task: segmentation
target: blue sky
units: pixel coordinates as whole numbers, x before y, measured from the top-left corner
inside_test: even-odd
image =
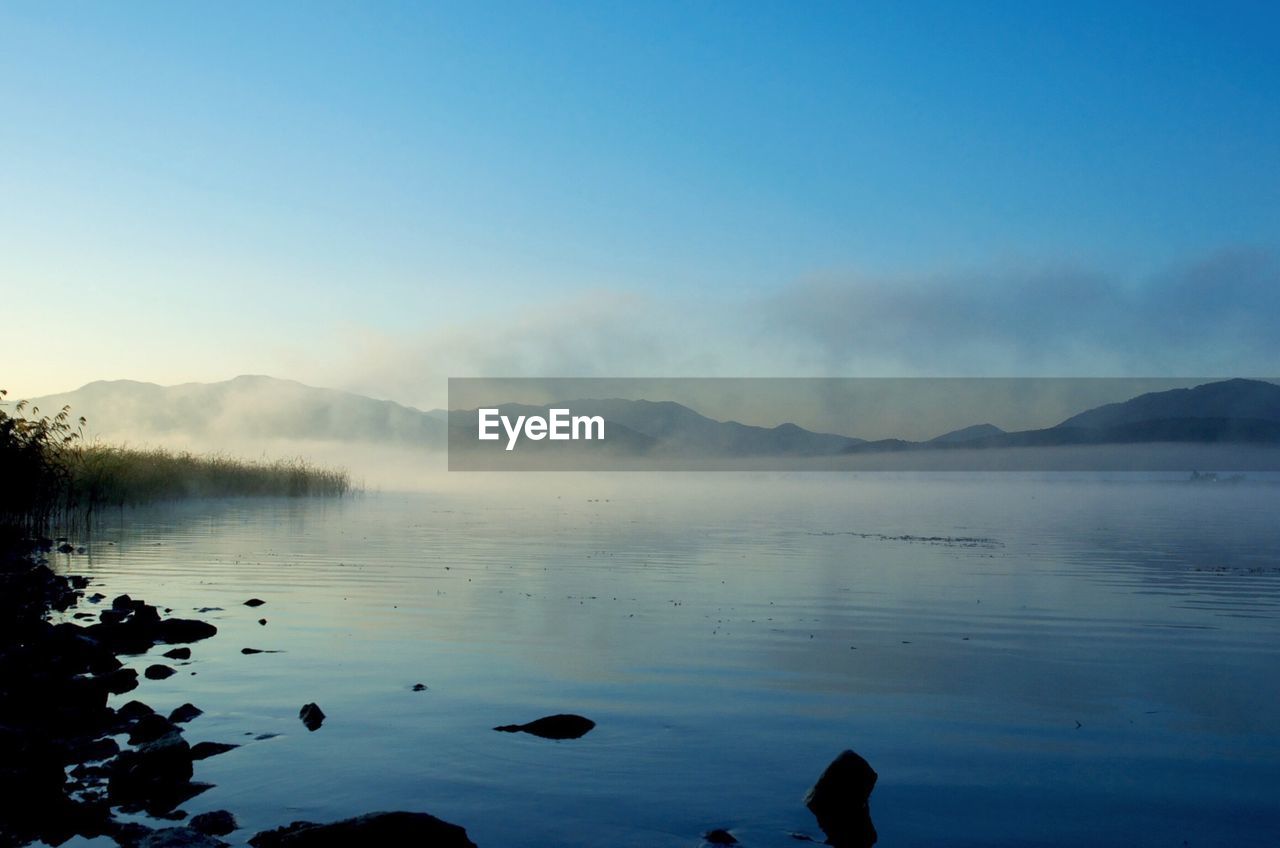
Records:
[[[216,379],[247,371],[274,373],[419,402],[449,373],[732,373],[1064,372],[1069,373],[1265,371],[1280,342],[1262,326],[1205,339],[1190,353],[1169,343],[1178,314],[1119,348],[1054,323],[1054,356],[1028,364],[1024,351],[1073,282],[1103,295],[1106,325],[1182,293],[1188,318],[1205,295],[1176,282],[1224,266],[1234,298],[1223,324],[1273,305],[1280,226],[1280,13],[1273,4],[957,3],[422,4],[418,3],[37,3],[0,7],[0,277],[9,311],[1,379],[17,392],[58,391],[93,378]],[[1001,329],[966,328],[970,359],[901,357],[890,332],[868,351],[811,339],[813,322],[770,319],[834,302],[859,321],[919,334],[919,301],[964,299],[972,316],[999,302]]]

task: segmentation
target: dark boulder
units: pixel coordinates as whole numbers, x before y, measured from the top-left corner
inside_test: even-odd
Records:
[[[160,622],[158,628],[160,641],[169,644],[178,644],[195,642],[211,637],[217,633],[217,628],[213,625],[203,621],[191,619],[169,618]]]
[[[142,837],[136,844],[138,848],[226,848],[227,843],[192,827],[172,827],[156,830]]]
[[[191,658],[191,649],[186,647],[180,647],[169,650],[163,653],[163,657],[175,660],[187,660]]]
[[[176,732],[171,732],[132,751],[122,752],[112,763],[108,787],[108,794],[113,804],[126,804],[141,803],[157,809],[168,810],[192,795],[185,790],[193,774],[190,745]]]
[[[151,680],[162,680],[174,675],[176,673],[173,668],[159,664],[154,664],[146,668],[144,672],[145,677]]]
[[[703,836],[707,843],[714,845],[734,845],[738,844],[738,840],[727,830],[718,828],[710,831]]]
[[[138,687],[138,674],[136,670],[131,668],[122,668],[102,675],[97,675],[96,679],[100,680],[108,692],[112,694],[124,694]]]
[[[540,718],[526,724],[497,726],[494,730],[505,732],[522,732],[543,738],[558,740],[576,739],[582,737],[595,727],[595,722],[582,716],[571,714],[559,714]]]
[[[193,760],[201,760],[224,753],[240,747],[236,744],[207,741],[203,741],[192,746],[191,755]]]
[[[216,836],[224,836],[238,829],[239,824],[230,812],[225,810],[218,810],[196,815],[190,820],[189,826],[193,829],[205,834]]]
[[[308,730],[313,732],[321,727],[326,717],[326,716],[316,703],[309,703],[300,708],[299,717]]]
[[[295,822],[288,826],[258,833],[248,843],[255,848],[350,848],[354,846],[430,846],[434,848],[476,848],[462,827],[448,823],[426,813],[394,812],[369,814],[329,824],[318,824],[307,822]]]
[[[869,798],[879,776],[866,760],[852,750],[845,750],[831,763],[805,795],[804,803],[817,819],[819,826],[827,836],[827,843],[838,848],[869,848],[876,843],[878,837],[869,813]]]
[[[155,713],[140,716],[130,727],[129,743],[135,745],[149,743],[169,734],[181,732],[179,728],[170,720]]]
[[[154,710],[149,706],[142,702],[136,700],[132,700],[119,708],[116,713],[118,718],[125,721],[135,721],[145,716],[154,715]]]
[[[244,602],[245,607],[246,606],[255,608],[264,605],[266,602],[258,598],[252,598]]]
[[[185,723],[203,714],[202,710],[190,703],[184,703],[172,711],[169,716],[169,721],[176,723]]]

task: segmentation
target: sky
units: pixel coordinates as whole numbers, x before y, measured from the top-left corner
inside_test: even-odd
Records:
[[[18,396],[63,391],[92,380],[124,378],[170,383],[264,373],[426,406],[440,405],[448,376],[1275,376],[1280,334],[1280,8],[1268,3],[296,3],[7,2],[0,9],[0,384]]]

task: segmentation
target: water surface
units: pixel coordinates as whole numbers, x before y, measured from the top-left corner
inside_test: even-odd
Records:
[[[205,607],[221,633],[196,645],[181,674],[128,693],[163,711],[190,700],[206,711],[187,727],[187,739],[243,743],[240,749],[196,764],[196,778],[217,785],[183,806],[190,813],[230,808],[244,826],[230,841],[297,819],[324,821],[375,810],[421,809],[463,826],[479,846],[693,846],[709,828],[730,827],[745,846],[794,846],[793,832],[822,837],[800,797],[829,760],[851,746],[880,772],[871,810],[883,846],[1275,845],[1280,831],[1280,679],[1277,662],[1280,604],[1280,486],[990,478],[724,475],[492,476],[470,489],[329,501],[203,502],[102,516],[87,555],[58,559],[109,596],[125,592],[184,614]],[[582,740],[556,742],[490,729],[556,712],[580,712],[598,723]],[[312,734],[297,720],[298,707],[314,700],[330,718]],[[243,647],[280,651],[246,656]]]

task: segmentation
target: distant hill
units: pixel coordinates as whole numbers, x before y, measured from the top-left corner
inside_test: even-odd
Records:
[[[609,399],[603,400],[580,399],[562,403],[577,414],[601,415],[608,421],[615,421],[656,441],[666,452],[715,456],[792,455],[823,455],[836,453],[863,440],[846,436],[813,432],[788,422],[774,427],[751,426],[732,421],[716,421],[676,402],[661,401]]]
[[[685,456],[724,457],[769,456],[818,456],[835,454],[863,440],[833,434],[815,433],[790,423],[768,428],[714,420],[678,403],[666,401],[611,399],[576,399],[536,407],[503,403],[498,408],[506,415],[546,415],[551,407],[571,409],[574,415],[600,416],[605,419],[607,439],[621,450],[637,453]],[[456,424],[451,430],[453,446],[477,445],[472,432],[475,420],[475,410],[453,412]],[[540,449],[550,449],[548,442],[540,442]]]
[[[966,426],[921,443],[891,438],[870,442],[851,436],[814,432],[788,422],[770,428],[712,419],[676,402],[616,399],[579,399],[553,403],[578,415],[600,415],[607,423],[607,444],[521,441],[517,449],[542,453],[586,449],[593,453],[658,458],[703,457],[707,459],[817,457],[855,453],[1171,442],[1280,444],[1280,386],[1265,381],[1234,379],[1183,389],[1151,393],[1084,411],[1048,428],[1008,433],[989,423]],[[434,410],[427,412],[389,401],[262,376],[242,376],[224,382],[165,386],[126,380],[94,382],[72,392],[32,399],[47,414],[69,403],[75,415],[87,417],[89,435],[133,443],[177,443],[201,449],[257,451],[268,442],[327,442],[344,451],[355,445],[443,449],[451,438],[454,447],[489,449],[497,443],[474,441],[475,417]],[[505,405],[504,414],[547,414],[548,406]]]
[[[191,383],[169,386],[126,380],[93,382],[71,392],[32,399],[32,403],[48,414],[68,404],[76,417],[85,416],[90,435],[139,442],[180,438],[202,444],[215,444],[224,440],[311,440],[444,447],[446,423],[439,417],[396,403],[271,377],[246,375],[218,383]]]
[[[1097,430],[1146,422],[1182,419],[1216,419],[1242,421],[1263,421],[1280,422],[1280,386],[1269,382],[1245,379],[1230,379],[1189,388],[1144,394],[1124,402],[1108,404],[1077,414],[1060,423],[1057,427]]]
[[[1006,431],[989,423],[982,423],[947,432],[928,441],[932,444],[963,443],[1003,435]]]

